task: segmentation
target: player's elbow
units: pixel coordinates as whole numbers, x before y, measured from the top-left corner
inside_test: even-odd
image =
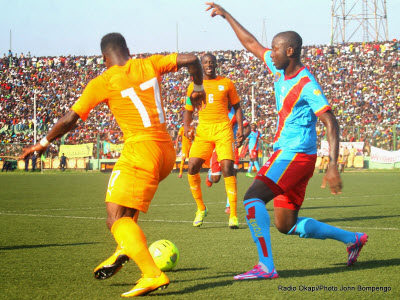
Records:
[[[193,54],[178,54],[177,59],[177,64],[178,68],[184,67],[188,67],[195,64],[200,64],[199,60],[197,56]]]

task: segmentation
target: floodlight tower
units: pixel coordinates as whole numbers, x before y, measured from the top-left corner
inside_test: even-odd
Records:
[[[345,43],[351,40],[356,41],[368,42],[373,41],[388,41],[388,26],[387,17],[386,0],[332,0],[331,15],[331,44],[338,43]],[[362,36],[360,36],[360,32],[362,29]]]
[[[266,20],[264,17],[263,22],[262,29],[262,33],[261,44],[265,47],[269,46],[267,44],[268,40],[267,42],[266,26]]]

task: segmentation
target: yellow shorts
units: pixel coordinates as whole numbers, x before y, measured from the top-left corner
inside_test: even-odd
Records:
[[[175,163],[176,155],[173,143],[171,142],[142,141],[138,142],[125,143],[122,154],[115,165],[109,181],[106,198],[106,202],[111,202],[125,207],[134,208],[146,213],[160,182],[168,176],[172,170]]]
[[[189,153],[191,148],[192,143],[191,142],[183,141],[182,144],[182,156],[186,158],[187,157],[189,157]]]
[[[234,138],[233,134],[232,125],[228,122],[220,122],[222,123],[208,124],[200,124],[197,128],[195,137],[194,141],[190,150],[189,157],[195,157],[203,159],[207,162],[210,160],[212,153],[215,148],[219,161],[226,159],[234,161],[235,160],[234,149]]]

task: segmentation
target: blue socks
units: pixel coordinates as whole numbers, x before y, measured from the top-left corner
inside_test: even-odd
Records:
[[[299,217],[296,224],[288,233],[288,235],[298,235],[302,238],[307,238],[324,239],[328,238],[340,241],[348,246],[354,244],[356,240],[356,234],[327,224],[323,223],[311,218],[303,217]]]
[[[253,162],[254,161],[251,161],[249,162],[248,173],[251,173],[252,172]]]
[[[254,242],[255,242],[259,256],[259,261],[265,265],[268,269],[267,273],[272,272],[274,268],[274,264],[272,254],[270,235],[270,218],[264,203],[261,199],[253,198],[244,201],[244,206],[246,210],[246,220],[252,236]]]
[[[254,161],[254,166],[256,167],[257,173],[260,169],[260,167],[258,161],[256,161],[258,160]]]
[[[270,218],[264,202],[257,198],[253,198],[244,201],[244,205],[246,212],[246,220],[254,242],[256,244],[260,262],[265,265],[267,269],[266,272],[272,272],[274,268],[274,263],[272,253],[270,234]],[[299,217],[296,224],[288,233],[288,235],[297,235],[303,238],[328,239],[332,239],[340,241],[349,246],[356,242],[356,234],[318,221],[314,219],[305,217]]]

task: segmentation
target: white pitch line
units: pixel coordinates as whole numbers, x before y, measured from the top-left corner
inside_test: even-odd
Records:
[[[386,228],[370,227],[359,227],[343,226],[336,226],[336,227],[344,229],[359,229],[376,230],[400,230],[397,228]]]
[[[99,207],[76,208],[54,208],[38,209],[24,210],[24,212],[30,212],[41,211],[39,212],[48,211],[61,211],[82,210],[105,209],[105,206],[97,206]],[[316,200],[327,199],[325,200],[333,199],[337,200],[344,199],[349,199],[354,198],[354,196],[350,196],[336,195],[338,196],[316,197],[308,197],[304,200]],[[154,207],[185,206],[193,206],[195,205],[194,201],[189,203],[172,203],[162,204],[152,203],[150,207]],[[400,196],[400,194],[389,194],[385,195],[381,194],[379,195],[372,195],[356,196],[359,197],[365,198],[380,197],[387,197]],[[208,205],[211,205],[225,203],[227,202],[207,202]],[[16,213],[20,211],[2,211],[9,213]]]
[[[106,218],[102,217],[90,217],[68,216],[46,215],[40,214],[38,215],[34,214],[14,213],[0,212],[0,215],[11,216],[18,216],[39,217],[58,218],[75,219],[79,219],[102,220],[106,220]],[[360,229],[365,230],[363,229],[372,230],[379,230],[396,231],[400,229],[398,228],[390,228],[368,227],[356,227],[340,226],[336,226],[339,228],[356,229]],[[161,220],[151,219],[147,220],[139,219],[139,221],[144,222],[152,222],[175,223],[192,223],[192,221],[178,220]],[[218,222],[212,221],[214,222],[203,222],[206,224],[224,224],[227,222]],[[243,225],[246,223],[239,223]]]
[[[86,217],[72,216],[63,216],[49,215],[45,215],[39,214],[41,215],[31,214],[24,214],[12,213],[0,212],[0,215],[13,216],[22,216],[37,217],[41,217],[58,218],[77,219],[90,219],[99,220],[103,220],[107,219],[103,217],[92,217],[84,216]]]

